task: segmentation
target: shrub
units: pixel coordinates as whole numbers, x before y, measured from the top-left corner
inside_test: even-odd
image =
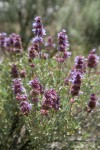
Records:
[[[45,48],[43,47],[44,41],[45,30],[40,17],[36,17],[34,21],[33,26],[34,38],[33,38],[27,53],[23,51],[21,39],[19,35],[13,34],[9,36],[3,33],[0,34],[0,40],[1,48],[4,53],[4,57],[3,61],[0,66],[1,68],[1,74],[0,78],[1,84],[0,92],[1,102],[1,111],[2,119],[0,124],[1,136],[0,143],[2,149],[46,149],[53,142],[59,142],[63,143],[67,141],[74,140],[71,138],[76,136],[83,129],[84,123],[88,118],[91,115],[96,112],[97,102],[98,95],[100,94],[98,90],[99,88],[98,81],[99,83],[99,73],[97,69],[98,62],[99,58],[96,54],[94,48],[90,53],[87,58],[87,59],[83,56],[76,56],[74,64],[72,62],[73,58],[68,58],[72,55],[69,51],[69,44],[67,35],[65,30],[61,30],[63,31],[58,34],[58,48],[53,47],[49,49],[47,47],[47,43]],[[56,48],[54,53],[52,48]]]

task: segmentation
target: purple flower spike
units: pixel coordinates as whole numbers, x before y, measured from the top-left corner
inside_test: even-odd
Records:
[[[33,80],[29,82],[29,84],[32,88],[31,93],[30,91],[30,95],[35,96],[35,97],[39,95],[39,94],[43,94],[44,92],[44,88],[42,84],[40,84],[40,82],[38,78],[37,78],[33,79]]]
[[[71,54],[72,53],[68,51],[69,47],[68,38],[66,34],[66,30],[61,31],[63,32],[58,33],[58,51],[60,51],[60,54],[57,54],[55,58],[59,63],[63,63]]]
[[[35,50],[39,53],[40,59],[41,57],[41,49],[40,45],[43,44],[43,36],[47,34],[46,33],[42,23],[41,17],[37,16],[37,18],[36,16],[32,25],[33,27],[32,31],[33,31],[35,36],[32,40],[32,45],[33,43],[32,47],[33,45],[34,49]]]
[[[96,101],[97,99],[95,94],[91,94],[89,103],[88,104],[88,108],[89,106],[90,110],[93,110],[94,109],[96,105]]]
[[[81,80],[82,76],[80,75],[81,74],[77,72],[72,78],[72,84],[73,82],[70,92],[72,96],[78,96],[80,89],[81,84]]]
[[[47,110],[53,108],[55,110],[59,110],[60,104],[59,98],[55,90],[54,89],[50,89],[50,90],[45,91],[43,100],[42,104],[42,108],[43,110]]]
[[[45,30],[43,27],[43,26],[42,22],[41,17],[37,16],[37,18],[36,16],[34,20],[36,21],[33,23],[33,29],[32,30],[36,36],[43,37],[43,35],[46,35]]]
[[[34,44],[34,43],[38,44],[42,44],[43,42],[43,36],[47,34],[46,33],[42,23],[41,17],[37,16],[34,20],[36,21],[33,23],[33,27],[32,31],[34,32],[35,38],[32,39],[32,43]]]
[[[36,78],[31,81],[29,83],[30,86],[35,89],[39,89],[40,87],[40,82],[38,78]]]
[[[84,73],[86,68],[85,60],[84,57],[80,56],[76,56],[75,59],[75,69],[81,72],[82,73]]]
[[[90,68],[96,68],[99,60],[99,58],[95,53],[95,51],[97,50],[93,49],[88,56],[87,61],[87,66]]]
[[[59,33],[58,34],[58,43],[59,45],[58,50],[62,52],[64,52],[64,51],[69,49],[69,47],[68,38],[66,34],[66,30],[63,29],[63,31]]]

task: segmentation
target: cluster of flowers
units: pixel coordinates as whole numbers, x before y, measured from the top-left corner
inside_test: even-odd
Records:
[[[93,49],[88,56],[87,61],[87,66],[90,68],[94,68],[94,70],[97,66],[99,58],[96,54],[96,49]]]
[[[43,93],[43,97],[41,109],[41,114],[44,115],[48,115],[50,109],[59,110],[60,104],[59,97],[54,89],[46,90],[44,93],[44,88],[42,84],[40,82],[38,78],[36,78],[34,79],[29,82],[30,87],[31,85],[32,90],[30,92],[31,99],[34,104],[37,103],[38,103],[39,99],[39,95],[42,95]],[[13,78],[13,83],[12,87],[14,95],[15,95],[16,99],[20,104],[20,110],[21,110],[23,114],[27,115],[30,111],[32,108],[32,104],[28,102],[28,97],[22,83],[20,78],[15,78],[14,80]]]
[[[68,51],[69,47],[68,38],[66,34],[66,30],[61,31],[63,32],[58,33],[58,43],[59,47],[58,45],[58,51],[62,52],[59,54],[61,55],[57,54],[56,56],[56,60],[61,63],[63,63],[71,54],[72,53]]]
[[[83,56],[76,56],[75,59],[75,64],[74,68],[78,71],[83,74],[86,70],[86,65],[85,60]]]
[[[82,80],[82,78],[86,68],[85,65],[85,61],[84,57],[80,56],[76,56],[75,58],[75,62],[74,67],[70,72],[69,79],[69,81],[73,82],[72,83],[71,87],[70,92],[72,96],[72,97],[80,95],[79,94]],[[65,81],[66,84],[68,82],[68,78],[66,78]]]
[[[12,82],[13,82],[12,85],[13,92],[17,101],[20,103],[20,108],[23,114],[27,115],[30,111],[32,107],[32,104],[28,102],[28,97],[26,93],[25,88],[24,88],[20,78],[19,77],[20,74],[20,77],[25,78],[26,76],[26,71],[25,70],[21,70],[19,73],[17,66],[14,64],[13,63],[11,71],[11,75],[13,79]]]
[[[74,71],[72,77],[72,84],[70,92],[72,96],[72,97],[80,95],[79,94],[81,84],[82,74],[81,76],[80,72],[76,71]]]
[[[31,60],[38,56],[38,53],[41,58],[41,52],[40,45],[43,44],[43,36],[47,34],[46,33],[42,23],[41,17],[38,16],[34,18],[36,19],[33,20],[35,20],[32,25],[33,27],[32,31],[33,31],[35,36],[32,40],[32,46],[30,46],[28,50],[29,60]]]
[[[79,94],[80,89],[81,85],[81,82],[83,74],[85,71],[85,62],[84,57],[80,56],[76,56],[75,59],[75,63],[74,68],[71,72],[70,75],[72,79],[72,84],[70,92],[73,97],[76,96],[80,95]]]
[[[22,84],[21,79],[17,78],[15,78],[14,80],[13,78],[13,83],[12,88],[17,101],[19,101],[20,105],[20,110],[21,110],[23,114],[27,115],[30,111],[32,107],[32,104],[28,102],[28,97],[24,88]]]
[[[49,110],[53,108],[55,110],[59,110],[60,104],[59,97],[54,89],[49,89],[51,90],[46,90],[44,94],[42,105],[41,114],[46,115],[48,115],[49,111]]]
[[[29,82],[29,86],[30,85],[32,89],[30,93],[33,103],[37,103],[38,101],[39,94],[40,95],[44,94],[43,95],[42,106],[41,110],[41,114],[44,115],[48,115],[49,111],[49,110],[53,108],[53,109],[58,110],[59,108],[59,96],[58,98],[57,94],[54,89],[48,90],[47,89],[44,93],[44,88],[42,84],[40,84],[40,82],[38,78],[37,78],[33,79],[33,80]]]
[[[89,106],[88,112],[90,112],[94,109],[96,105],[96,101],[97,99],[95,94],[91,94],[89,103],[88,104],[88,108]]]
[[[33,22],[33,27],[32,31],[33,31],[36,37],[31,41],[34,43],[43,43],[43,36],[46,35],[46,32],[43,26],[42,22],[41,17],[37,16],[36,18],[35,16],[35,20],[34,18],[35,22]]]
[[[2,49],[8,51],[6,52],[17,53],[22,53],[23,48],[22,47],[22,43],[20,35],[18,35],[14,33],[13,33],[10,35],[8,37],[6,33],[1,33],[0,36],[0,46]]]
[[[30,87],[31,85],[32,90],[30,92],[31,98],[33,102],[34,104],[34,102],[37,103],[38,102],[38,98],[40,94],[41,96],[44,92],[44,88],[42,84],[40,82],[38,78],[36,78],[32,80],[29,82]]]

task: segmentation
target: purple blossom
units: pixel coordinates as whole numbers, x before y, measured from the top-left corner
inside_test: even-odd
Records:
[[[31,96],[35,96],[35,97],[39,95],[39,94],[43,94],[44,92],[44,88],[42,84],[40,84],[40,82],[38,78],[37,78],[33,79],[33,80],[29,82],[29,84],[32,88],[31,92],[30,93]]]
[[[81,72],[82,73],[84,73],[86,68],[85,61],[84,57],[80,56],[76,56],[75,59],[75,69]]]
[[[46,90],[44,94],[44,96],[42,104],[42,108],[43,110],[47,110],[52,108],[56,110],[59,110],[60,105],[59,98],[55,90],[53,89],[49,89],[51,90]]]
[[[42,36],[47,34],[46,33],[42,23],[41,17],[37,16],[37,18],[36,16],[34,20],[36,21],[31,25],[33,25],[33,29],[32,30],[36,36],[40,37],[44,37]]]
[[[59,33],[58,34],[58,42],[59,46],[58,49],[59,51],[64,52],[66,49],[67,51],[69,47],[68,38],[66,34],[66,30],[63,29],[63,31]]]
[[[37,18],[36,16],[32,25],[33,27],[32,31],[33,31],[35,36],[32,40],[32,44],[33,44],[35,50],[38,51],[40,57],[41,59],[41,47],[40,46],[43,42],[43,36],[47,34],[46,33],[42,23],[41,17],[37,16]]]
[[[72,84],[70,92],[72,96],[78,96],[80,89],[81,84],[81,80],[82,76],[81,77],[80,73],[76,72],[78,73],[74,75],[72,81],[73,84]]]
[[[36,37],[32,39],[32,43],[35,44],[33,43],[38,44],[42,44],[43,42],[43,36],[47,34],[46,33],[42,23],[41,17],[37,16],[37,18],[36,16],[34,20],[36,21],[32,24],[33,26],[32,32],[33,31],[35,36]]]
[[[96,101],[97,99],[95,94],[91,94],[89,103],[88,104],[88,108],[89,106],[90,110],[93,110],[94,109],[96,105]]]
[[[27,115],[31,110],[32,108],[32,104],[26,101],[22,101],[20,104],[20,107],[22,108],[20,108],[23,114]]]
[[[40,82],[38,78],[34,78],[36,79],[31,80],[29,83],[30,86],[35,89],[40,89]]]
[[[82,80],[83,75],[79,70],[73,69],[70,71],[69,80],[70,82],[74,83],[74,81],[77,75],[81,75],[80,76]]]
[[[59,63],[63,63],[71,54],[72,53],[68,51],[69,47],[68,38],[66,34],[66,30],[61,31],[63,32],[58,33],[58,50],[61,52],[55,56],[55,58]]]
[[[43,38],[42,37],[38,37],[38,36],[32,39],[32,41],[33,45],[34,43],[38,44],[42,44],[43,42]]]
[[[44,94],[44,95],[46,99],[56,99],[57,98],[57,94],[55,90],[53,89],[49,89],[51,90],[46,90]]]
[[[16,100],[21,101],[19,102],[26,101],[28,100],[28,96],[25,94],[19,94],[19,92],[16,96]]]
[[[65,61],[68,57],[72,56],[71,55],[71,52],[65,50],[63,54],[63,57]]]
[[[20,93],[25,91],[25,90],[22,84],[21,79],[16,78],[16,79],[13,80],[13,83],[12,88],[15,95],[19,93],[20,95]]]
[[[90,68],[96,68],[98,63],[99,58],[95,53],[95,51],[97,50],[93,49],[88,56],[87,61],[87,66]]]

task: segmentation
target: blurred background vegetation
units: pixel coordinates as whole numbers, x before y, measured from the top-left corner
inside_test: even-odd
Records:
[[[63,27],[67,30],[69,37],[70,41],[71,49],[84,51],[88,52],[87,51],[95,47],[99,50],[97,51],[100,52],[100,4],[100,0],[0,0],[0,32],[7,32],[8,34],[12,32],[19,33],[22,37],[24,48],[26,48],[29,42],[33,35],[32,30],[32,22],[34,17],[38,15],[42,17],[44,25],[47,30],[47,35],[51,35],[50,34],[55,36],[57,32],[59,32]]]

